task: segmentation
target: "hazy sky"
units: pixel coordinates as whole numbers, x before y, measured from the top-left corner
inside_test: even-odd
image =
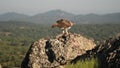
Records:
[[[77,14],[84,14],[93,13],[102,14],[109,13],[120,12],[120,0],[0,0],[0,14],[8,12],[17,12],[27,14],[33,15],[39,13],[45,12],[51,10],[59,9],[69,12]]]

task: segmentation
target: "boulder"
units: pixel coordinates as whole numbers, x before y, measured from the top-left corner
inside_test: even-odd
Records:
[[[0,68],[2,68],[2,65],[0,63]]]
[[[99,62],[99,68],[120,68],[120,35],[118,36],[113,38],[109,38],[108,40],[103,41],[103,43],[102,43],[91,50],[89,50],[84,54],[77,57],[73,60],[72,59],[71,63],[75,63],[82,59],[86,59],[87,58],[88,59],[89,57],[89,59],[93,57],[97,57],[97,58]]]
[[[94,42],[94,40],[90,39],[88,39],[79,34],[74,34],[70,33],[67,35],[60,34],[58,35],[54,38],[47,39],[43,38],[39,40],[34,42],[30,47],[22,63],[21,68],[56,68],[62,65],[64,65],[70,62],[78,56],[79,56],[86,53],[87,50],[89,50],[93,49],[96,45]]]
[[[107,40],[102,44],[97,47],[96,46],[96,51],[93,52],[96,52],[96,56],[97,56],[100,62],[100,67],[103,68],[119,68],[120,66],[120,35],[119,37],[113,38],[111,38]]]

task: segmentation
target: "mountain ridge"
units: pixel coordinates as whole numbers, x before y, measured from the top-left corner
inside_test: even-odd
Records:
[[[49,11],[46,12],[42,13],[41,13],[31,16],[27,15],[14,12],[6,13],[0,15],[0,21],[8,21],[10,20],[15,21],[13,20],[18,21],[26,21],[35,23],[50,24],[54,23],[56,20],[63,18],[70,20],[71,20],[77,23],[88,24],[94,23],[95,24],[100,24],[109,23],[107,24],[111,23],[116,24],[116,23],[120,23],[120,13],[115,13],[103,14],[103,15],[91,13],[90,14],[86,14],[82,15],[83,14],[78,14],[78,15],[70,13],[65,11],[59,10],[53,10]]]

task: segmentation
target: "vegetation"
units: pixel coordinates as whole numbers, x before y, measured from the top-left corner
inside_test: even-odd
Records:
[[[9,22],[0,22],[0,64],[5,68],[21,67],[20,66],[21,62],[23,59],[27,51],[30,46],[30,44],[39,39],[43,37],[48,38],[50,38],[50,36],[54,36],[62,32],[57,28],[56,29],[52,29],[50,25],[44,24],[37,24],[25,22],[11,21],[7,21]],[[105,25],[101,24],[78,24],[74,26],[70,31],[73,33],[78,33],[89,38],[94,38],[96,43],[103,41],[103,40],[116,35],[116,34],[120,32],[119,28],[120,24],[103,24]],[[77,63],[76,65],[80,65],[84,63],[82,60],[82,63],[80,62],[81,64]],[[91,61],[87,61],[87,62],[85,62],[88,66],[91,64],[87,63]],[[93,63],[95,61],[93,60],[92,60]],[[73,64],[72,66],[74,66]]]
[[[85,60],[81,60],[75,64],[69,64],[64,67],[66,68],[99,68],[98,65],[99,65],[98,62],[97,58],[91,58],[93,59]]]

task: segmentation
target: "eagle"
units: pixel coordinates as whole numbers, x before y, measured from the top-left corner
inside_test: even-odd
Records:
[[[57,20],[56,23],[55,22],[52,26],[52,28],[57,27],[61,29],[63,34],[68,34],[68,31],[75,23],[71,21],[64,19],[59,19],[61,20]]]

